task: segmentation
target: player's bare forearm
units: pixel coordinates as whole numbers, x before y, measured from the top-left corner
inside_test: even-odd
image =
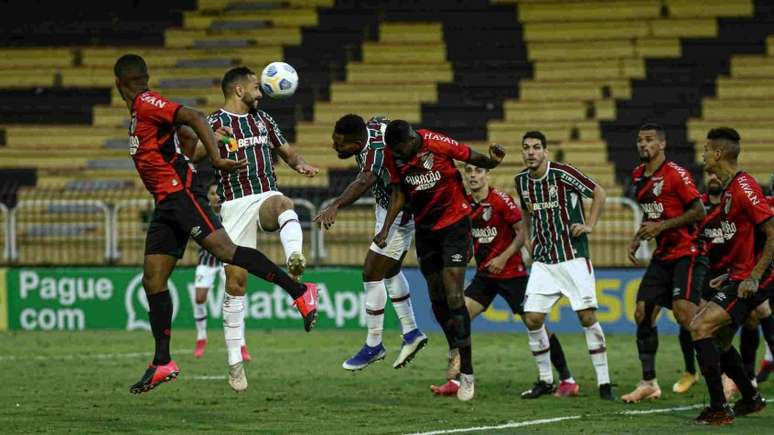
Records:
[[[766,243],[764,246],[763,251],[759,259],[751,273],[751,277],[758,281],[761,278],[774,259],[774,218],[770,218],[761,225],[762,229],[766,236]]]
[[[683,226],[699,222],[705,217],[706,213],[704,207],[699,199],[697,199],[691,203],[689,209],[679,216],[668,220],[662,221],[663,230],[682,227]]]
[[[593,193],[592,202],[588,224],[592,227],[594,227],[598,221],[604,207],[606,199],[606,191],[601,185],[597,184],[594,189]]]
[[[201,141],[198,141],[195,148],[194,152],[192,156],[192,160],[194,163],[198,163],[206,159],[208,156],[207,150]]]
[[[525,237],[524,232],[521,221],[514,224],[513,227],[515,235],[511,243],[507,246],[502,255],[506,256],[508,258],[512,257],[515,254],[520,251],[525,242]]]
[[[373,186],[377,179],[376,175],[369,171],[364,172],[360,172],[356,178],[356,179],[351,182],[334,202],[334,205],[339,208],[345,207],[351,204],[361,197]]]
[[[393,184],[390,202],[389,206],[381,232],[389,231],[397,216],[402,210],[405,204],[405,196],[399,184]]]
[[[204,115],[200,112],[183,106],[175,115],[175,123],[186,125],[194,130],[205,149],[207,154],[213,162],[219,161],[220,157],[214,133],[210,127]]]
[[[304,164],[306,163],[302,156],[291,146],[287,142],[281,146],[277,148],[277,154],[292,168],[296,168],[300,164]]]
[[[475,166],[486,169],[492,169],[499,165],[500,161],[490,158],[490,157],[475,151],[471,150],[470,156],[466,162]]]

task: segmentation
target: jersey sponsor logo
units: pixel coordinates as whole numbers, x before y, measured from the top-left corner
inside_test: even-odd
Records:
[[[192,235],[190,236],[195,238],[201,235],[202,231],[200,227],[201,226],[194,226],[193,228],[192,226],[190,233]]]
[[[137,121],[136,111],[132,111],[129,128],[129,155],[132,156],[136,154],[138,150],[139,146],[139,138],[134,134],[136,129]]]
[[[726,195],[723,206],[724,208],[724,214],[728,215],[731,209],[732,198],[730,194],[728,195]]]
[[[654,183],[653,185],[652,192],[654,196],[659,196],[663,189],[664,181],[665,180],[661,180],[659,181]]]
[[[724,237],[722,228],[705,228],[703,231],[703,238],[708,239],[706,240],[711,240],[711,243],[716,244],[720,244],[724,242]]]
[[[578,180],[574,177],[569,176],[569,175],[562,171],[560,171],[560,178],[565,182],[569,184],[579,191],[586,191],[587,187],[585,186]],[[554,187],[556,186],[551,186]],[[549,193],[550,195],[550,190]]]
[[[739,180],[739,184],[741,188],[748,198],[752,205],[757,205],[760,203],[760,199],[750,184],[747,177],[742,176]]]
[[[426,132],[423,137],[423,139],[434,140],[440,141],[448,143],[452,145],[459,145],[459,143],[455,140],[446,136],[431,132]]]
[[[664,211],[664,207],[662,203],[656,202],[645,203],[641,204],[642,210],[646,214],[647,218],[652,220],[659,219]]]
[[[237,144],[237,149],[250,147],[253,146],[262,146],[268,142],[268,136],[264,135],[259,136],[254,136],[242,138],[236,140]],[[231,151],[231,149],[228,150]]]
[[[437,170],[432,172],[421,174],[407,176],[405,180],[410,185],[414,186],[417,191],[430,189],[430,188],[434,187],[441,178],[441,173]]]
[[[455,253],[450,257],[452,262],[459,263],[463,262],[463,255],[459,253]]]
[[[167,102],[157,98],[157,97],[148,94],[144,94],[139,98],[144,102],[150,104],[160,109],[162,109],[166,106]]]
[[[549,195],[551,198],[555,198],[557,195],[558,189],[556,185],[553,184],[548,186]]]
[[[533,211],[537,211],[547,209],[559,208],[559,201],[557,200],[553,200],[555,201],[537,202],[531,204],[531,210]]]
[[[736,226],[734,222],[729,222],[724,219],[721,223],[721,228],[723,236],[725,240],[731,240],[734,236],[737,230]]]
[[[484,244],[491,243],[498,234],[498,229],[495,227],[488,226],[484,228],[472,228],[472,236],[477,239],[479,243]]]

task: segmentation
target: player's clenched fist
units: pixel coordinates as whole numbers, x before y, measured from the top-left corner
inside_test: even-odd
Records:
[[[504,147],[498,144],[491,144],[489,148],[489,154],[491,159],[499,163],[504,159],[506,153]]]

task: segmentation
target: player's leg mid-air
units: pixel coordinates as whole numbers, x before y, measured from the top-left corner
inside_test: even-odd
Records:
[[[523,317],[523,303],[528,279],[528,275],[520,252],[524,245],[525,235],[521,211],[511,196],[490,186],[489,171],[467,163],[464,168],[464,176],[471,208],[472,232],[477,269],[476,275],[465,291],[465,302],[471,321],[487,309],[498,294],[507,302],[513,314]],[[558,397],[578,396],[579,387],[572,377],[566,363],[564,354],[558,339],[554,334],[550,334],[551,360],[560,375],[561,382],[554,394]],[[446,384],[439,386],[431,385],[431,391],[437,395],[455,395],[459,387],[459,350],[450,343]],[[525,398],[537,398],[530,392],[525,393]]]
[[[399,353],[393,364],[394,369],[404,367],[427,344],[427,337],[417,327],[411,302],[408,282],[401,270],[402,263],[413,239],[415,224],[408,211],[404,211],[392,226],[386,244],[383,248],[371,243],[363,267],[363,282],[365,294],[365,313],[368,332],[365,343],[357,353],[342,364],[343,369],[360,370],[385,357],[386,352],[382,338],[386,300],[388,295],[400,321],[403,341]],[[336,122],[332,136],[333,147],[339,158],[346,159],[354,156],[359,169],[358,175],[332,203],[317,215],[314,221],[327,230],[335,223],[338,210],[351,204],[371,188],[375,199],[375,233],[379,232],[383,226],[391,193],[390,174],[384,164],[384,131],[389,121],[383,118],[375,117],[366,122],[358,115],[351,114],[343,116]]]
[[[130,151],[141,178],[157,201],[146,236],[142,281],[148,301],[150,324],[155,343],[154,359],[139,381],[129,388],[132,393],[146,392],[167,381],[177,377],[179,370],[169,351],[171,335],[172,301],[167,286],[167,282],[190,237],[221,261],[241,267],[258,277],[274,283],[286,290],[297,303],[297,307],[304,317],[316,315],[316,285],[298,283],[260,252],[255,249],[235,245],[223,229],[218,218],[211,209],[204,192],[189,188],[197,185],[189,159],[176,144],[175,125],[186,125],[191,127],[201,141],[214,167],[225,172],[240,170],[246,163],[222,158],[218,151],[214,134],[202,114],[165,99],[148,88],[149,75],[144,59],[135,55],[125,55],[118,60],[114,68],[117,88],[133,117],[130,127]],[[161,151],[173,154],[171,159]]]
[[[236,67],[226,72],[221,82],[224,101],[223,107],[208,117],[211,128],[216,129],[220,153],[230,158],[247,158],[247,169],[235,175],[220,171],[216,174],[219,195],[222,201],[222,216],[224,229],[235,242],[246,247],[256,248],[258,231],[269,232],[278,231],[289,273],[297,281],[303,273],[307,262],[303,254],[303,232],[292,200],[278,191],[274,169],[274,155],[278,155],[292,168],[304,176],[312,177],[319,173],[318,169],[308,164],[284,138],[278,126],[270,115],[257,107],[262,96],[258,76],[247,67]],[[225,266],[226,280],[226,293],[223,305],[223,320],[229,370],[229,383],[235,391],[244,391],[248,387],[243,363],[246,355],[243,351],[245,298],[248,271],[237,264],[229,263]],[[312,329],[316,320],[316,310],[313,306],[304,316],[304,326],[307,331]],[[316,292],[311,298],[293,296],[295,305],[302,307],[316,303]]]
[[[551,341],[545,326],[545,316],[562,296],[566,296],[577,315],[584,330],[587,346],[596,374],[600,399],[614,400],[609,374],[605,335],[596,317],[597,302],[593,267],[590,260],[587,234],[592,231],[600,216],[606,196],[604,189],[572,166],[547,160],[546,137],[540,132],[534,131],[525,133],[522,142],[522,157],[527,168],[516,176],[516,188],[521,200],[521,205],[529,217],[533,262],[527,286],[524,307],[524,320],[528,329],[529,345],[538,367],[539,379],[522,397],[533,398],[553,392],[555,388],[551,363]],[[583,197],[592,199],[589,221],[585,221],[582,201]]]

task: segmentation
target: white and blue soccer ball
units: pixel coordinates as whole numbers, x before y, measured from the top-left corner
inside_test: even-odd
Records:
[[[272,98],[286,98],[292,96],[295,92],[298,86],[299,78],[295,69],[290,65],[284,62],[272,62],[263,69],[261,77],[261,90],[263,94]]]

